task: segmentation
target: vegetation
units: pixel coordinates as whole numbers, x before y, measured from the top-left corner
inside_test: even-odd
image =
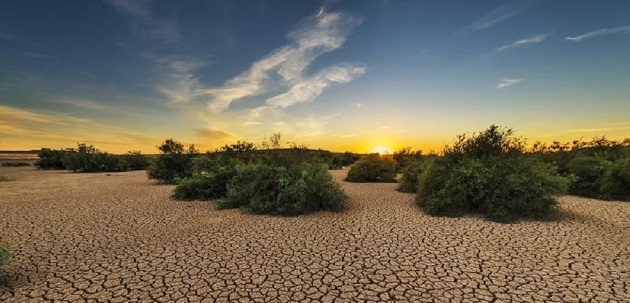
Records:
[[[412,162],[408,162],[402,169],[403,176],[402,176],[398,190],[401,192],[410,193],[415,193],[417,192],[420,176],[426,171],[432,160],[429,158],[420,158]]]
[[[382,158],[377,154],[369,155],[360,160],[359,160],[352,165],[345,180],[351,182],[396,182],[395,178],[396,176],[396,162],[391,159]]]
[[[322,210],[341,211],[347,198],[338,183],[334,182],[325,165],[314,163],[307,163],[302,165],[278,166],[266,164],[254,164],[237,167],[237,174],[229,184],[227,196],[224,200],[219,201],[219,208],[240,208],[245,211],[258,214],[266,214],[288,216],[297,215]]]
[[[76,172],[117,172],[131,170],[143,170],[147,168],[149,164],[149,158],[138,151],[131,151],[123,155],[115,155],[100,151],[93,146],[85,143],[78,143],[76,148],[69,148],[57,150],[47,149],[42,149],[38,154],[39,160],[34,164],[37,168],[46,170],[53,169],[64,169]]]
[[[10,180],[8,176],[6,174],[2,173],[0,173],[0,182],[2,182]]]
[[[66,169],[63,160],[64,156],[67,152],[66,150],[62,150],[42,149],[38,154],[38,161],[36,161],[35,166],[40,169],[49,170],[61,170]]]
[[[250,213],[289,216],[302,214],[320,210],[340,211],[347,198],[338,184],[334,182],[328,171],[329,164],[326,159],[332,159],[327,151],[314,151],[295,144],[286,149],[280,148],[280,134],[274,134],[263,146],[269,149],[258,150],[252,143],[239,141],[235,144],[224,146],[216,151],[193,158],[191,177],[183,179],[175,188],[173,198],[181,200],[212,200],[221,208],[238,208]]]
[[[227,186],[232,179],[236,174],[236,167],[227,165],[225,166],[218,166],[214,169],[203,174],[197,174],[193,177],[183,179],[180,183],[178,183],[173,193],[173,198],[179,200],[212,200],[227,197]]]
[[[184,179],[192,176],[192,159],[199,153],[191,144],[186,151],[183,144],[172,139],[167,139],[158,147],[160,154],[151,164],[148,169],[147,172],[149,178],[163,182],[163,183],[174,184]]]
[[[10,256],[7,250],[0,248],[0,284],[2,284],[6,283],[8,274],[3,268],[4,265],[8,260]]]
[[[467,213],[476,212],[485,214],[489,219],[500,222],[513,222],[521,218],[547,218],[555,211],[557,203],[555,196],[564,194],[568,189],[572,179],[559,175],[556,166],[534,157],[527,157],[522,139],[514,136],[513,131],[492,125],[487,130],[469,137],[465,135],[458,136],[454,146],[445,148],[443,157],[434,160],[420,177],[416,202],[427,214],[443,216],[460,216]]]
[[[127,171],[129,167],[127,163],[123,158],[100,151],[91,145],[88,145],[84,143],[80,143],[76,150],[68,151],[63,155],[63,164],[66,169],[75,172],[114,172]]]
[[[599,190],[600,188],[600,197],[606,199],[613,199],[617,200],[630,201],[630,158],[615,160],[608,168],[601,180]]]
[[[604,136],[587,142],[578,140],[568,143],[553,142],[550,146],[540,143],[534,144],[532,155],[550,163],[557,165],[560,171],[564,176],[576,179],[569,190],[569,194],[577,195],[601,199],[610,199],[630,201],[630,186],[628,180],[630,170],[627,164],[630,158],[630,138],[620,142],[608,140]]]
[[[145,170],[149,167],[150,163],[150,160],[148,156],[142,154],[141,151],[130,151],[123,155],[122,154],[122,159],[127,163],[129,170]]]
[[[416,164],[423,159],[422,150],[413,151],[411,147],[405,147],[394,152],[393,157],[394,161],[396,161],[396,172],[403,172],[407,168],[411,166]]]
[[[27,162],[4,162],[0,165],[2,166],[9,167],[18,167],[31,166],[31,164]]]

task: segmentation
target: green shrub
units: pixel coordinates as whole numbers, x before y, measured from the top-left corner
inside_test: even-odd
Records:
[[[259,214],[266,214],[288,216],[297,215],[322,210],[339,211],[343,209],[347,197],[340,187],[332,178],[325,165],[307,163],[288,167],[265,164],[253,164],[237,167],[237,174],[228,185],[228,193],[225,199],[218,202],[219,208],[240,208],[244,211]]]
[[[422,150],[413,151],[411,147],[405,147],[394,152],[393,156],[393,160],[396,161],[396,172],[403,172],[407,168],[412,165],[416,164],[416,162],[422,160]]]
[[[568,172],[576,177],[576,181],[572,185],[569,192],[575,195],[597,198],[601,197],[600,188],[602,185],[602,178],[612,164],[612,162],[600,157],[594,156],[579,156],[574,158],[568,163],[567,168]]]
[[[377,155],[370,155],[360,160],[359,160],[352,165],[345,180],[351,182],[395,182],[396,172],[396,162],[390,159],[381,158]]]
[[[128,169],[131,170],[145,170],[149,167],[150,163],[150,159],[139,151],[130,151],[125,154],[121,156],[125,161],[128,165]]]
[[[623,159],[619,159],[615,161],[609,166],[600,183],[600,187],[601,197],[607,199],[630,201],[630,158]]]
[[[471,136],[459,136],[454,146],[445,148],[443,157],[434,160],[420,177],[416,202],[427,214],[445,216],[460,216],[466,213],[477,212],[485,214],[489,219],[500,222],[512,222],[522,218],[546,218],[552,214],[557,204],[555,196],[566,193],[572,180],[558,174],[557,167],[536,157],[530,157],[522,153],[524,144],[520,138],[516,138],[511,130],[503,130],[493,125],[485,131]]]
[[[31,164],[27,162],[4,162],[0,165],[7,167],[18,167],[31,166]]]
[[[42,149],[38,154],[38,159],[35,164],[36,168],[47,170],[61,170],[66,169],[63,162],[63,158],[67,151],[63,150]]]
[[[340,160],[340,164],[343,166],[349,166],[351,165],[360,159],[360,156],[357,154],[347,151],[340,155],[339,156]]]
[[[417,200],[418,205],[429,214],[443,216],[460,216],[466,213],[476,212],[483,213],[491,220],[501,222],[513,222],[520,218],[546,218],[552,214],[557,204],[555,195],[564,194],[568,188],[570,180],[559,175],[555,167],[538,159],[522,157],[503,157],[483,159],[472,157],[466,157],[460,160],[455,161],[445,158],[438,159],[434,161],[420,179]]]
[[[439,158],[434,161],[420,177],[416,201],[418,205],[427,213],[431,215],[444,216],[460,216],[472,210],[478,209],[480,204],[482,204],[485,184],[486,169],[479,159],[466,158],[458,162],[443,158]]]
[[[0,173],[0,182],[2,182],[10,180],[10,179],[6,174],[2,173]]]
[[[179,200],[212,200],[227,197],[227,187],[229,183],[236,174],[236,169],[232,166],[220,166],[212,169],[212,171],[206,171],[202,174],[196,174],[192,177],[183,179],[174,189],[173,198]]]
[[[63,164],[66,169],[75,172],[82,172],[86,173],[93,172],[113,172],[128,171],[128,163],[121,157],[102,152],[90,145],[81,142],[76,150],[66,152],[63,157]]]
[[[192,144],[187,150],[184,150],[184,145],[172,139],[167,139],[158,147],[160,154],[151,164],[148,169],[147,172],[149,179],[152,179],[160,181],[164,183],[173,184],[185,178],[188,178],[192,176],[192,160],[197,154],[197,152]]]
[[[3,266],[8,260],[10,256],[10,255],[6,249],[0,248],[0,284],[4,284],[7,280],[8,273],[4,270]]]
[[[421,160],[416,160],[412,162],[407,163],[407,166],[403,170],[403,175],[400,181],[398,191],[408,193],[416,193],[418,189],[419,181],[420,177],[427,168],[431,161],[427,159],[423,159]]]

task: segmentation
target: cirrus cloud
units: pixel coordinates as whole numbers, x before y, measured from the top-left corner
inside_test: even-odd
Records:
[[[266,105],[286,107],[299,103],[312,101],[316,98],[328,87],[333,84],[348,83],[365,72],[365,67],[360,64],[341,64],[330,66],[313,75],[306,75],[305,72],[314,60],[324,54],[341,48],[353,28],[360,24],[361,18],[350,14],[339,12],[327,12],[320,10],[317,15],[303,20],[298,27],[287,35],[289,43],[273,51],[266,56],[252,64],[248,70],[229,80],[221,87],[201,89],[196,92],[197,96],[210,96],[209,107],[212,112],[219,113],[228,109],[232,103],[247,97],[258,96],[268,92],[274,87],[285,87],[286,91],[266,99]]]
[[[519,40],[514,42],[510,44],[504,45],[496,49],[498,51],[503,51],[509,49],[515,48],[517,47],[526,45],[539,43],[545,40],[546,36],[547,35],[537,35],[535,36]]]
[[[496,85],[496,89],[503,89],[517,84],[525,80],[526,79],[516,78],[504,78]]]
[[[581,35],[570,37],[572,36],[565,37],[565,40],[571,42],[579,42],[583,40],[592,38],[611,34],[621,32],[630,32],[630,25],[625,25],[627,26],[623,26],[612,28],[606,28],[593,31]]]

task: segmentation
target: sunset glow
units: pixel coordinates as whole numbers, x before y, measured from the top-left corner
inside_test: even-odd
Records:
[[[376,153],[382,155],[392,154],[393,151],[389,148],[385,146],[376,146],[372,148],[371,148],[369,152],[372,153]]]
[[[78,2],[29,0],[0,2],[0,57],[0,150],[22,150],[71,147],[85,141],[111,153],[123,153],[131,149],[155,154],[158,143],[169,137],[206,151],[241,140],[259,143],[269,134],[280,131],[286,141],[338,152],[349,151],[366,153],[383,144],[383,153],[407,146],[425,151],[440,149],[458,134],[482,130],[493,123],[512,128],[529,142],[565,141],[606,135],[611,139],[630,137],[630,41],[628,37],[630,2],[586,1],[574,6],[564,1],[380,1],[265,1],[251,5],[235,1],[203,1],[199,2],[111,0]]]

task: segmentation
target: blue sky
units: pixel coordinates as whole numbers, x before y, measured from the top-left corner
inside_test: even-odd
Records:
[[[630,136],[630,1],[349,1],[120,1],[0,1],[0,149],[23,149],[72,146],[77,142],[88,142],[113,153],[139,149],[150,153],[161,140],[170,137],[208,149],[239,140],[259,141],[273,132],[281,132],[286,140],[337,151],[349,150],[364,152],[380,144],[392,149],[409,146],[426,150],[439,148],[460,133],[482,130],[493,123],[511,127],[531,142],[594,137],[604,135],[617,139]]]

